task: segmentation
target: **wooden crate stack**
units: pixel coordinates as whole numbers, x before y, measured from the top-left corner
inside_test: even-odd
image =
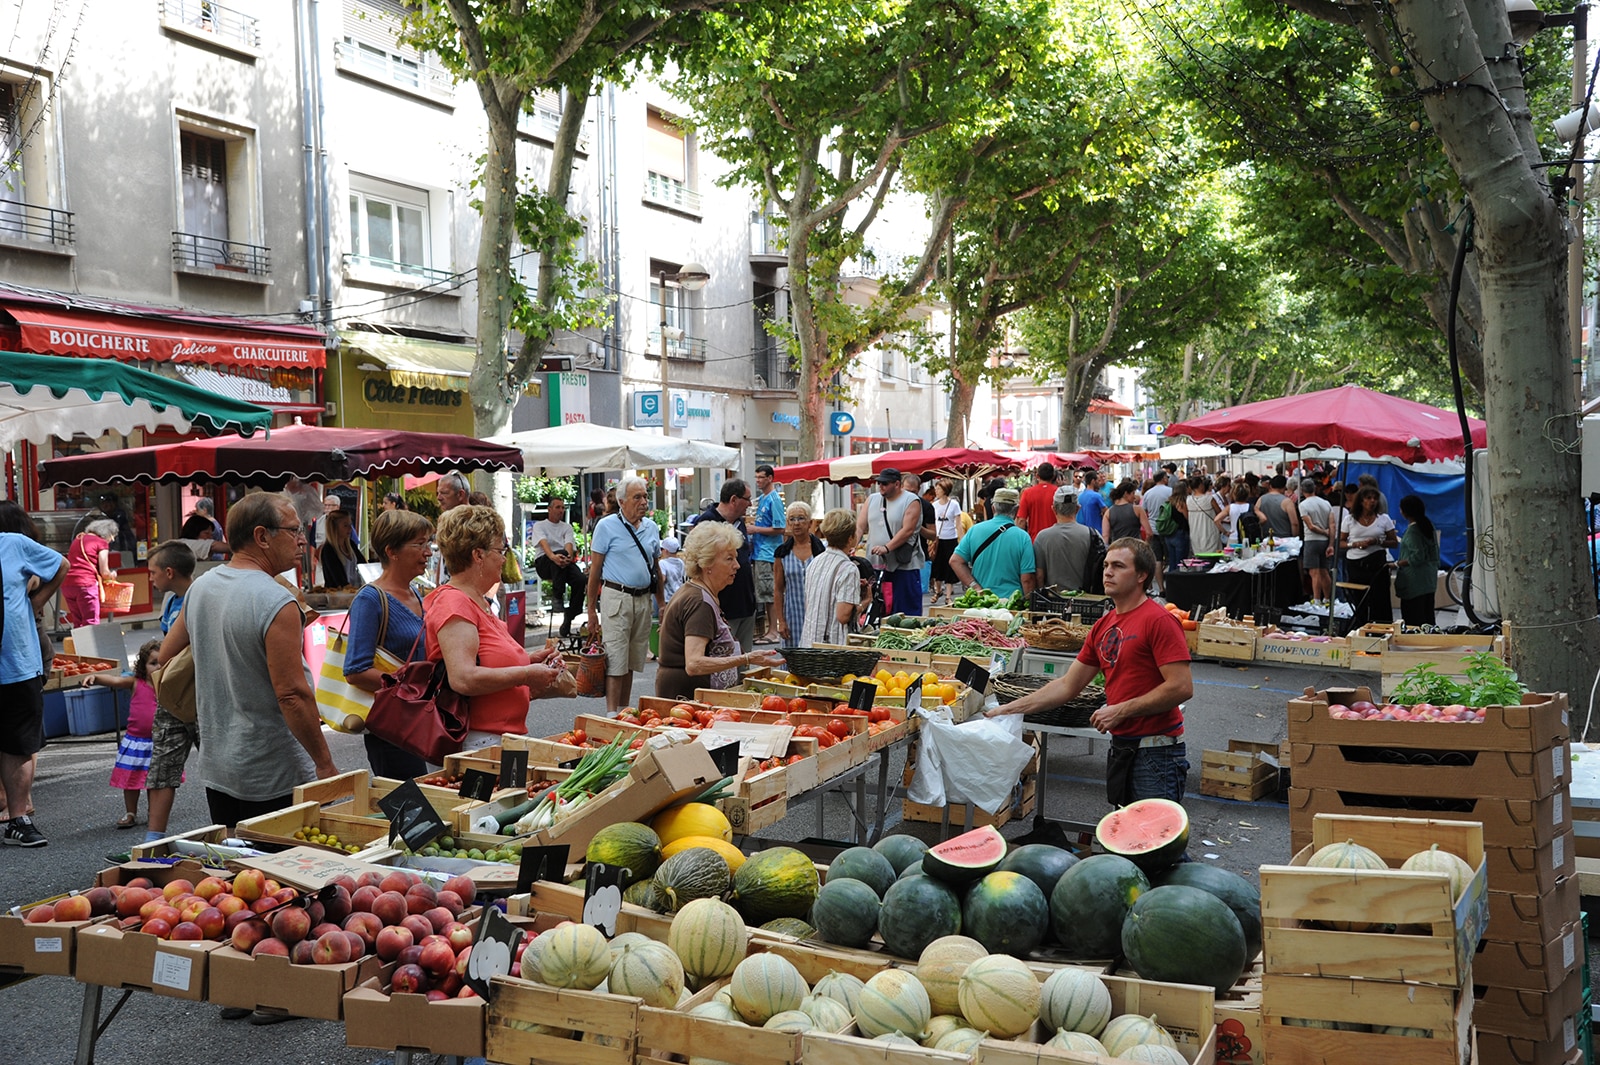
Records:
[[[1289,702],[1292,783],[1289,795],[1291,839],[1296,849],[1310,842],[1316,814],[1395,816],[1481,823],[1487,861],[1490,915],[1486,939],[1475,960],[1476,998],[1473,1016],[1483,1065],[1567,1065],[1577,1059],[1577,1024],[1583,1006],[1582,963],[1584,955],[1570,792],[1571,770],[1567,697],[1529,693],[1519,706],[1486,708],[1483,722],[1336,720],[1328,715],[1328,692]],[[1371,697],[1363,688],[1334,699],[1346,703]]]
[[[1227,751],[1202,751],[1201,793],[1206,796],[1239,801],[1254,801],[1276,794],[1279,788],[1280,744],[1230,739]]]
[[[1260,875],[1264,940],[1261,1015],[1265,1065],[1321,1065],[1325,1063],[1394,1060],[1420,1065],[1469,1065],[1476,1060],[1473,1043],[1473,951],[1488,921],[1487,872],[1480,825],[1415,819],[1319,816],[1314,820],[1311,840],[1287,866],[1262,866]],[[1435,844],[1465,860],[1476,872],[1455,899],[1445,874],[1401,871],[1405,859]],[[1310,868],[1306,863],[1318,848],[1349,839],[1380,854],[1390,869]]]

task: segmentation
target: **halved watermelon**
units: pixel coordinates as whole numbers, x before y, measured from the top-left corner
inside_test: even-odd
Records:
[[[1106,815],[1096,827],[1096,839],[1107,852],[1127,858],[1146,871],[1161,870],[1178,862],[1185,853],[1189,834],[1189,821],[1183,806],[1169,800],[1152,798],[1137,801]]]
[[[930,848],[921,859],[924,874],[953,885],[966,885],[982,878],[995,869],[1006,856],[1008,843],[994,826],[984,826],[956,837]]]

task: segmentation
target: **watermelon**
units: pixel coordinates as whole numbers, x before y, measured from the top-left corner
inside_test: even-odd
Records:
[[[780,846],[760,851],[750,856],[733,876],[733,904],[745,915],[748,924],[758,924],[780,917],[806,918],[818,892],[819,880],[815,865],[810,858],[794,848]]]
[[[998,868],[1002,871],[1021,873],[1038,885],[1047,900],[1060,876],[1078,861],[1078,857],[1065,849],[1046,844],[1030,844],[1010,850]]]
[[[829,866],[827,881],[839,878],[853,879],[869,886],[880,899],[897,877],[897,871],[888,858],[874,849],[866,847],[852,847],[840,853]]]
[[[871,886],[859,880],[834,876],[830,871],[829,878],[820,890],[812,907],[810,920],[816,929],[817,937],[826,942],[854,948],[864,947],[877,931],[881,904],[878,894]]]
[[[920,860],[929,847],[925,842],[912,836],[901,834],[884,836],[871,848],[889,860],[897,875],[904,872],[906,867]]]
[[[1160,870],[1179,862],[1186,851],[1189,829],[1188,816],[1180,804],[1163,799],[1150,798],[1137,801],[1107,814],[1096,827],[1096,839],[1107,852],[1127,858],[1146,871]]]
[[[1261,952],[1263,940],[1260,895],[1255,885],[1236,874],[1212,865],[1195,862],[1179,863],[1156,878],[1156,886],[1175,884],[1198,888],[1216,896],[1228,906],[1238,920],[1245,938],[1247,958],[1253,961]]]
[[[889,953],[908,959],[918,958],[926,947],[936,939],[959,933],[961,929],[961,911],[959,899],[949,886],[930,876],[919,875],[896,881],[885,894],[879,916],[879,933]]]
[[[912,876],[923,875],[923,862],[919,859],[906,866],[899,874],[898,879],[903,879]]]
[[[1148,890],[1134,902],[1121,929],[1121,945],[1128,962],[1143,980],[1209,986],[1221,994],[1234,984],[1248,965],[1245,938],[1239,921],[1225,902],[1202,889],[1174,884]]]
[[[962,923],[965,934],[981,943],[988,952],[1025,956],[1044,940],[1049,927],[1049,907],[1047,899],[1036,883],[1020,872],[997,871],[987,875],[969,890],[963,904]]]
[[[637,883],[651,876],[661,861],[662,842],[651,828],[638,822],[626,821],[603,826],[591,839],[585,854],[586,860],[627,869],[629,873],[627,884]]]
[[[1129,860],[1115,855],[1094,855],[1079,862],[1062,875],[1050,897],[1051,929],[1056,940],[1074,957],[1099,959],[1112,958],[1121,952],[1121,930],[1125,917],[1136,899],[1151,888],[1145,874]]]
[[[984,826],[931,847],[922,858],[923,873],[955,886],[970,884],[980,879],[996,868],[1006,855],[1008,843],[994,826]]]

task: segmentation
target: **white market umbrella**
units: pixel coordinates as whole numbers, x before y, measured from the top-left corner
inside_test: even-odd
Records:
[[[527,473],[541,471],[548,476],[563,476],[605,470],[686,468],[735,469],[740,465],[739,450],[703,441],[648,434],[589,423],[574,423],[493,437],[490,442],[521,449]]]
[[[1229,449],[1221,446],[1197,444],[1175,444],[1160,448],[1158,452],[1159,458],[1164,461],[1189,461],[1226,456],[1230,454]]]

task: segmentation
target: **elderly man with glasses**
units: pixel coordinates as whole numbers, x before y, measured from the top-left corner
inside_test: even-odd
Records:
[[[660,533],[650,513],[646,482],[640,477],[627,477],[619,484],[620,512],[602,517],[594,527],[587,584],[589,639],[600,638],[607,657],[606,699],[608,712],[614,714],[630,702],[633,675],[644,668],[652,619],[652,598],[658,610],[664,607],[658,563]]]

